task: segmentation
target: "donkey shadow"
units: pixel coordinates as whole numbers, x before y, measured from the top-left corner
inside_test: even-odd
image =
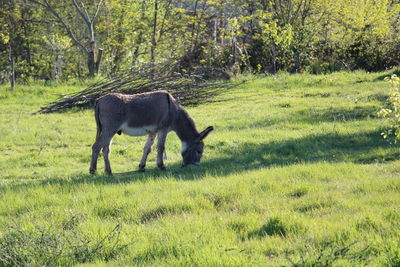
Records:
[[[330,133],[317,135],[313,134],[300,138],[260,144],[246,142],[234,147],[226,146],[217,150],[221,157],[209,159],[203,159],[201,166],[190,166],[183,168],[179,162],[167,164],[167,170],[162,171],[155,167],[149,168],[144,172],[132,171],[116,173],[111,177],[101,173],[96,175],[81,174],[58,178],[50,178],[37,183],[22,184],[7,186],[8,189],[26,188],[32,186],[39,185],[43,186],[55,184],[60,185],[99,184],[117,184],[158,179],[193,180],[200,179],[210,175],[224,177],[233,174],[239,174],[250,170],[263,169],[275,166],[286,166],[301,163],[328,162],[352,162],[361,164],[382,163],[399,159],[398,146],[391,144],[382,138],[379,130],[354,134],[342,134]],[[0,186],[0,191],[6,188]]]
[[[189,171],[183,170],[177,173],[176,179],[183,179],[188,180],[197,179],[210,174],[214,174],[220,176],[226,176],[233,173],[241,173],[249,170],[253,170],[275,166],[284,166],[301,163],[328,162],[350,162],[362,164],[381,163],[400,159],[399,154],[395,149],[389,149],[395,147],[382,138],[378,130],[355,135],[330,133],[319,135],[310,135],[305,137],[277,142],[272,142],[263,144],[247,143],[242,143],[239,147],[222,149],[223,155],[227,155],[216,159],[205,160],[200,168]]]
[[[392,76],[390,75],[395,75],[400,76],[400,69],[394,69],[391,73],[387,74],[381,75],[375,78],[374,81],[381,81],[385,79],[387,77]]]
[[[97,175],[93,177],[85,176],[78,177],[71,182],[76,183],[123,183],[135,181],[144,181],[150,179],[197,180],[209,175],[222,176],[227,176],[234,173],[239,174],[246,171],[253,170],[275,166],[284,166],[301,163],[326,162],[352,162],[361,164],[382,163],[399,159],[399,154],[390,143],[382,138],[379,131],[372,131],[359,134],[342,134],[330,133],[318,135],[311,135],[300,138],[262,144],[257,144],[248,142],[241,144],[235,148],[229,147],[218,149],[222,156],[218,158],[208,159],[204,159],[200,167],[192,166],[182,168],[179,163],[173,163],[168,165],[166,171],[161,171],[156,168],[149,168],[144,172],[133,171],[116,173],[111,177],[103,175]]]

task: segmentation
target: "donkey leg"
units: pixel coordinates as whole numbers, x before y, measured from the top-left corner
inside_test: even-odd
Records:
[[[104,151],[104,147],[108,147],[109,144],[112,138],[113,134],[107,134],[103,132],[101,134],[92,147],[92,157],[89,172],[92,174],[94,174],[97,168],[97,162],[98,156],[100,152],[103,148]]]
[[[112,172],[110,164],[109,156],[111,151],[111,147],[112,139],[104,146],[103,147],[103,154],[105,165],[105,173],[109,175],[112,175]]]
[[[97,166],[97,162],[98,156],[100,152],[101,148],[102,148],[100,143],[99,140],[96,140],[92,147],[92,154],[90,166],[89,172],[90,174],[94,174],[96,172]]]
[[[160,131],[158,134],[157,153],[157,165],[159,169],[163,170],[167,169],[166,168],[163,161],[163,157],[165,149],[165,143],[167,135],[167,132],[163,131]]]
[[[151,151],[151,148],[154,142],[155,136],[157,135],[153,134],[149,134],[148,137],[148,138],[145,144],[143,153],[139,166],[139,170],[140,172],[144,172],[145,170],[146,163],[148,155]]]

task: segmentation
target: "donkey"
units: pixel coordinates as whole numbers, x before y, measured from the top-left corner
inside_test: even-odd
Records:
[[[105,171],[108,175],[112,175],[109,157],[111,142],[114,135],[123,133],[130,136],[141,136],[148,135],[144,148],[143,154],[139,166],[139,171],[145,171],[147,157],[150,152],[156,136],[158,137],[157,150],[157,165],[161,170],[165,170],[165,166],[163,162],[163,154],[165,150],[165,143],[167,135],[170,131],[175,131],[182,143],[182,148],[181,152],[183,159],[182,167],[190,164],[199,165],[203,153],[204,147],[203,139],[214,129],[212,126],[207,127],[203,132],[198,132],[192,119],[183,107],[166,91],[156,91],[152,92],[132,95],[128,95],[117,93],[111,93],[99,98],[96,102],[95,111],[95,118],[97,126],[97,133],[96,140],[92,147],[92,157],[89,171],[92,175],[96,172],[98,155],[102,150],[105,164]]]

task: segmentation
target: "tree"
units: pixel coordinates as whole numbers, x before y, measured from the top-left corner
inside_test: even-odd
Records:
[[[10,74],[14,72],[17,80],[28,82],[30,78],[45,79],[62,75],[63,79],[96,75],[99,71],[106,75],[116,75],[138,66],[147,65],[155,66],[172,58],[178,62],[173,70],[186,71],[207,71],[212,77],[216,73],[230,73],[246,69],[274,73],[280,70],[295,72],[308,71],[316,73],[346,69],[382,70],[399,64],[400,52],[400,0],[220,0],[69,0],[65,1],[49,0],[0,0],[0,81],[9,80]],[[16,71],[10,71],[13,65]]]
[[[9,74],[10,86],[11,90],[14,90],[15,82],[15,58],[14,45],[16,36],[19,32],[14,28],[19,20],[18,14],[19,12],[19,6],[15,2],[11,1],[6,1],[0,11],[0,43],[3,48],[2,51],[5,51],[2,53],[4,57],[9,62],[1,62],[5,65],[9,65]]]
[[[103,0],[99,0],[95,6],[93,14],[91,16],[83,1],[72,0],[72,3],[75,9],[76,13],[83,21],[87,31],[87,36],[88,42],[84,42],[78,39],[76,32],[79,29],[72,29],[72,27],[68,25],[65,18],[60,11],[59,11],[47,0],[42,1],[34,0],[28,0],[44,8],[50,12],[57,20],[62,26],[75,45],[82,51],[85,56],[87,60],[87,65],[90,77],[95,76],[98,72],[101,61],[103,54],[103,49],[98,47],[96,43],[95,32],[95,22],[99,14],[100,9],[103,3]]]

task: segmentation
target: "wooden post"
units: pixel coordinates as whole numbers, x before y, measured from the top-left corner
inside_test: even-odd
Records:
[[[57,55],[55,58],[54,66],[52,76],[52,80],[55,81],[61,77],[62,75],[62,57],[61,55]]]
[[[89,77],[94,77],[96,73],[95,72],[95,63],[96,65],[95,56],[95,42],[96,41],[92,40],[90,42],[90,49],[88,55],[88,61],[87,61],[89,73]]]
[[[101,63],[102,58],[103,54],[103,49],[99,48],[98,50],[96,62],[95,67],[95,73],[98,74],[100,65]]]

